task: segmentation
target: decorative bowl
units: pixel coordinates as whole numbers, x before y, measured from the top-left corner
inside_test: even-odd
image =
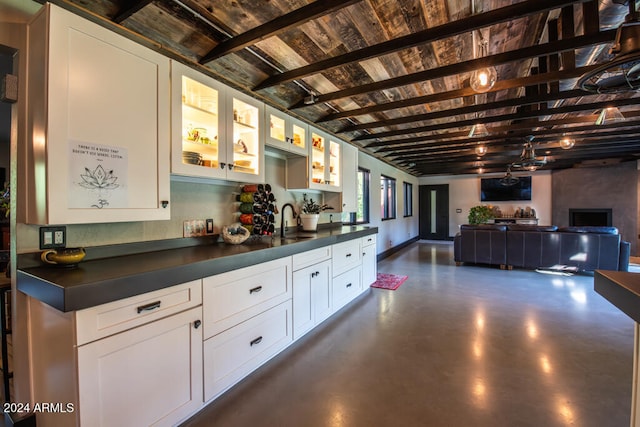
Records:
[[[84,248],[63,248],[59,249],[51,249],[41,253],[41,259],[44,263],[56,265],[70,266],[74,266],[83,260],[86,255],[86,252]]]
[[[251,233],[239,223],[235,223],[223,227],[221,234],[224,242],[231,244],[240,244],[247,240],[250,237]]]

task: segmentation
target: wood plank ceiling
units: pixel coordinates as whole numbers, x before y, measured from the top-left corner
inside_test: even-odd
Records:
[[[635,90],[605,95],[582,91],[575,85],[579,76],[610,59],[609,49],[630,7],[613,0],[590,1],[546,0],[212,0],[54,0],[59,5],[129,35],[153,41],[155,48],[346,140],[374,156],[418,176],[495,172],[505,172],[510,163],[518,163],[525,142],[531,139],[537,156],[547,159],[543,169],[614,164],[640,158],[640,96]],[[486,93],[476,93],[470,86],[471,72],[484,66],[494,66],[498,74],[495,86]],[[611,106],[618,106],[626,120],[612,124],[595,125],[601,109]],[[486,124],[488,136],[468,136],[472,125]],[[576,141],[572,149],[563,150],[558,142],[566,134]],[[484,56],[474,40],[488,40]],[[476,146],[485,145],[487,153],[478,157]]]

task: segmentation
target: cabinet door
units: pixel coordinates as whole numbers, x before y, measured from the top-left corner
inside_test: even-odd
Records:
[[[170,219],[169,198],[169,59],[113,32],[58,7],[48,5],[29,26],[31,63],[36,64],[29,72],[30,99],[34,100],[29,109],[29,139],[34,145],[29,149],[34,158],[28,208],[28,223],[87,223]]]
[[[376,281],[377,277],[377,259],[376,248],[375,244],[371,245],[363,246],[362,257],[362,273],[363,271],[362,282],[363,290],[370,286],[370,285]]]
[[[225,118],[225,86],[215,80],[193,69],[175,61],[172,61],[171,70],[172,133],[171,168],[172,173],[191,176],[217,178],[226,178],[226,170],[221,167],[221,163],[226,163],[227,154]]]
[[[326,319],[332,313],[332,306],[330,280],[330,261],[324,261],[293,273],[293,329],[294,339],[297,339],[310,330],[319,323]]]
[[[235,90],[227,89],[227,113],[231,115],[227,121],[227,160],[226,164],[227,170],[227,179],[237,181],[259,183],[264,181],[264,136],[261,129],[264,117],[264,104]]]
[[[202,340],[202,327],[195,327],[201,318],[201,306],[152,323],[78,347],[79,398],[81,426],[127,426],[174,425],[199,409],[203,403]]]
[[[266,135],[265,144],[283,151],[304,156],[308,155],[308,141],[309,136],[308,127],[305,123],[290,116],[270,106],[265,106],[266,124]]]

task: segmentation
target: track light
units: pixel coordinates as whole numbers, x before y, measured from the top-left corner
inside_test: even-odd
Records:
[[[314,93],[312,92],[310,92],[308,96],[304,98],[304,104],[307,105],[311,105],[316,103],[317,99]]]

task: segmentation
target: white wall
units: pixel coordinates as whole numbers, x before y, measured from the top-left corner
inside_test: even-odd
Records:
[[[428,185],[449,184],[449,236],[453,237],[459,230],[460,225],[468,223],[468,216],[470,208],[479,204],[498,206],[503,213],[513,212],[517,208],[524,208],[528,206],[536,210],[536,214],[539,219],[539,225],[552,224],[551,198],[552,196],[551,177],[550,171],[541,171],[533,173],[514,173],[514,176],[532,175],[532,200],[528,202],[502,202],[480,203],[480,177],[500,177],[504,174],[467,175],[423,177],[419,179],[419,185]],[[458,208],[461,212],[457,213]]]
[[[418,236],[419,230],[418,178],[383,162],[365,153],[358,152],[358,166],[370,170],[370,226],[378,227],[379,231],[377,238],[377,250],[378,254],[403,243],[410,239]],[[381,194],[379,185],[381,174],[396,179],[396,188],[397,200],[396,219],[381,221]],[[405,218],[403,214],[404,199],[403,190],[403,182],[413,183],[413,216]]]

